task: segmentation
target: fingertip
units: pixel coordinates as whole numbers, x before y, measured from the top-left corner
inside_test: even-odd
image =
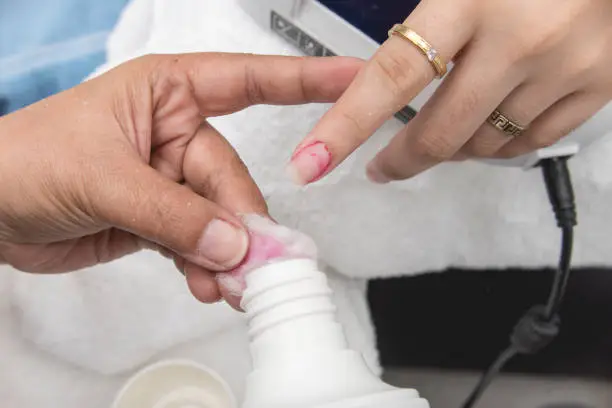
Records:
[[[334,62],[334,72],[339,76],[333,78],[335,83],[341,82],[339,84],[342,88],[346,88],[356,75],[365,65],[366,61],[362,59],[354,57],[333,57],[329,60]]]
[[[293,155],[289,164],[286,170],[288,175],[295,184],[302,185],[306,185],[319,180],[329,171],[332,163],[332,155],[326,144],[320,141],[314,141],[306,144],[298,148]]]
[[[235,273],[222,272],[216,274],[215,278],[217,282],[221,296],[231,307],[238,311],[242,312],[240,304],[242,299],[242,295],[247,287],[243,275]]]
[[[217,283],[214,276],[211,272],[204,269],[194,264],[187,262],[184,267],[184,271],[189,289],[195,298],[201,302],[210,304],[218,302],[222,297]]]
[[[376,163],[374,160],[367,165],[366,170],[366,175],[369,180],[374,183],[379,184],[387,184],[393,180],[384,174],[384,173]]]
[[[239,312],[244,312],[241,306],[241,302],[242,298],[231,291],[223,285],[220,285],[219,287],[222,298],[235,310]]]

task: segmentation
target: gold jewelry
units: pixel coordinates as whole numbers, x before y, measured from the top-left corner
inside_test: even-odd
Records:
[[[508,117],[496,109],[493,113],[491,113],[487,119],[487,122],[496,128],[501,131],[506,135],[510,137],[515,137],[520,135],[526,128],[513,121]]]
[[[447,72],[447,65],[442,60],[437,50],[432,47],[424,38],[404,24],[396,24],[389,32],[389,37],[396,35],[407,40],[417,47],[427,58],[436,71],[438,78],[442,78]]]

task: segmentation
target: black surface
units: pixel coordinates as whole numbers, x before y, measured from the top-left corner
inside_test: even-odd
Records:
[[[418,4],[420,0],[318,0],[318,1],[356,27],[380,44],[387,39],[389,30],[395,23],[402,23],[405,18],[411,13]]]
[[[446,272],[405,278],[374,281],[370,284],[369,297],[378,337],[383,366],[481,370],[486,368],[508,342],[508,337],[513,327],[522,314],[534,304],[544,302],[547,298],[553,270],[466,271],[450,270]],[[519,356],[510,363],[505,371],[522,373],[571,375],[612,379],[612,269],[580,269],[573,272],[561,314],[562,319],[561,332],[553,344],[536,356]]]

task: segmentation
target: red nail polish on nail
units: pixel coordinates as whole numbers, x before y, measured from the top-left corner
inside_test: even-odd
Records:
[[[297,184],[304,185],[314,182],[323,177],[330,166],[332,159],[331,154],[323,142],[314,142],[303,147],[296,151],[292,157],[288,170],[293,179]]]

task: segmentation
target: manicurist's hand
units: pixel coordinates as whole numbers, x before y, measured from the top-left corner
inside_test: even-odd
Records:
[[[177,266],[187,275],[190,288],[201,301],[217,301],[221,296],[212,273],[230,269],[239,264],[247,252],[249,239],[236,213],[267,213],[266,204],[244,165],[227,141],[205,119],[231,113],[255,104],[294,104],[335,101],[346,88],[362,64],[355,59],[317,59],[220,54],[148,56],[129,62],[97,78],[0,119],[0,260],[24,271],[43,273],[65,272],[109,261],[145,248],[154,248],[175,259]]]
[[[454,61],[454,67],[422,110],[368,166],[368,175],[373,181],[384,182],[409,178],[444,161],[471,158],[508,158],[551,145],[588,119],[612,99],[612,2],[608,0],[422,0],[413,13],[404,21],[405,16],[397,15],[398,23],[405,23],[378,51],[338,102],[323,118],[297,149],[292,161],[293,172],[301,184],[315,181],[332,170],[372,135],[381,124],[420,93],[449,62]]]

